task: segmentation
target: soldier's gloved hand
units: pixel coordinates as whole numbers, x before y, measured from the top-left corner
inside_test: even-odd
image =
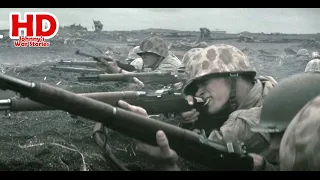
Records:
[[[178,156],[176,152],[170,148],[168,140],[164,132],[160,130],[156,134],[156,139],[158,146],[159,147],[149,145],[136,140],[135,141],[136,148],[135,149],[137,152],[142,154],[149,158],[151,160],[155,162],[153,163],[159,166],[157,167],[162,169],[160,170],[166,170],[171,171],[180,170],[176,163],[178,159]],[[146,110],[140,107],[131,105],[128,103],[122,100],[121,99],[118,103],[119,107],[145,116],[148,116]]]
[[[192,110],[185,112],[181,113],[182,119],[183,117],[182,123],[192,123],[198,120],[198,117],[200,113],[195,109],[192,109]],[[192,96],[187,96],[186,101],[187,99],[188,103],[190,106],[194,105],[194,101]]]

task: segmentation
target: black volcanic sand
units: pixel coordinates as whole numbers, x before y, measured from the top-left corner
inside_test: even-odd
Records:
[[[101,151],[92,138],[92,133],[94,122],[79,117],[74,119],[64,111],[55,111],[21,112],[1,112],[0,141],[1,152],[0,159],[0,170],[8,170],[13,171],[17,170],[32,171],[77,171],[86,170],[95,171],[112,170],[103,157]],[[105,92],[128,90],[141,90],[137,85],[118,82],[113,82],[96,84],[88,83],[78,83],[76,80],[77,73],[60,73],[51,71],[47,66],[60,59],[64,59],[90,60],[73,54],[76,49],[86,50],[89,53],[98,53],[93,48],[85,44],[73,45],[56,44],[48,49],[33,48],[14,48],[4,45],[0,47],[0,56],[1,62],[0,67],[6,74],[29,81],[42,82],[72,91],[76,93]],[[235,41],[217,41],[211,43],[225,43],[233,45],[244,51],[249,55],[251,60],[256,67],[260,75],[271,75],[280,80],[292,74],[304,71],[307,60],[285,57],[281,59],[258,57],[257,52],[260,48],[273,54],[284,54],[284,48],[291,47],[296,50],[300,48],[294,44],[285,44],[239,43]],[[114,153],[123,164],[134,164],[139,166],[144,170],[152,170],[153,166],[151,162],[145,161],[143,157],[133,155],[130,146],[133,140],[114,131],[110,131],[110,136],[109,143]],[[105,44],[111,47],[116,46],[120,47],[121,53],[116,59],[124,59],[130,49],[126,44]],[[181,160],[179,163],[183,170],[202,170],[202,168],[190,163]],[[9,98],[16,95],[9,91],[0,91],[0,98]],[[156,85],[146,85],[143,90],[156,90],[162,86]],[[173,122],[171,120],[161,116],[157,119],[169,122]],[[18,63],[19,67],[14,68]]]

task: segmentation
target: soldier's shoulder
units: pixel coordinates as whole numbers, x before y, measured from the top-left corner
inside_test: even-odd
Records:
[[[252,126],[255,125],[256,125],[260,122],[260,118],[261,110],[262,106],[258,106],[260,107],[254,107],[247,109],[243,109],[237,110],[233,112],[229,115],[229,119],[234,121],[241,120],[247,123]]]
[[[243,109],[235,111],[229,115],[229,117],[227,121],[232,122],[234,124],[232,129],[230,129],[230,133],[237,134],[243,138],[241,139],[248,141],[250,148],[255,148],[255,145],[250,143],[252,141],[258,140],[254,138],[259,138],[259,141],[263,144],[264,140],[269,141],[269,135],[266,133],[257,133],[261,135],[257,135],[251,131],[251,128],[256,126],[258,125],[260,121],[260,117],[262,106],[258,106],[260,107],[253,107],[249,109]],[[226,125],[226,130],[228,127],[228,125]],[[231,132],[231,131],[235,131],[236,132]],[[264,149],[264,147],[261,149],[260,150]],[[267,147],[269,146],[264,146]]]
[[[166,57],[160,64],[161,65],[171,65],[177,68],[180,67],[181,63],[181,62],[177,57],[170,55]]]
[[[167,59],[173,61],[179,61],[180,63],[180,59],[176,56],[173,54],[171,54],[164,59]]]
[[[251,131],[251,128],[257,126],[260,120],[261,107],[252,107],[254,108],[237,110],[230,114],[228,119],[220,129],[225,134],[223,135],[232,136],[246,143],[248,149],[255,149],[256,152],[261,152],[265,150],[268,146],[267,142],[269,141],[269,137],[267,133],[258,133],[258,134]]]

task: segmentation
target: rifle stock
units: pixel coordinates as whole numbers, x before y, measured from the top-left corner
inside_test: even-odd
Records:
[[[199,135],[188,130],[180,128],[176,126],[153,119],[119,108],[110,105],[87,97],[83,96],[55,87],[46,84],[29,82],[15,78],[0,73],[0,88],[4,90],[10,90],[15,91],[35,101],[60,110],[66,111],[72,114],[83,117],[96,122],[99,122],[105,125],[109,128],[128,136],[132,137],[150,145],[156,145],[156,140],[155,135],[157,131],[161,130],[165,132],[172,148],[182,157],[187,160],[208,166],[209,167],[221,170],[252,170],[252,158],[235,153],[229,153],[225,147],[211,142]]]
[[[196,103],[193,107],[188,105],[187,101],[186,101],[181,93],[173,93],[166,91],[159,90],[154,92],[149,93],[142,91],[129,91],[109,92],[87,93],[82,93],[77,95],[79,95],[91,98],[102,102],[107,103],[113,106],[118,106],[118,100],[124,100],[130,104],[142,107],[150,114],[169,113],[178,113],[188,111],[194,108],[201,107],[204,103],[202,99],[198,98],[194,99]],[[36,111],[57,110],[57,109],[45,105],[31,100],[27,98],[12,98],[10,99],[6,99],[0,100],[0,111],[13,111],[11,112],[20,111]]]
[[[144,83],[149,83],[153,82],[161,84],[172,84],[180,82],[184,82],[182,83],[185,84],[185,79],[181,77],[180,78],[178,74],[171,73],[153,72],[144,72],[140,73],[127,73],[107,74],[100,74],[96,76],[87,76],[77,77],[77,78],[79,82],[90,81],[98,81],[102,82],[107,81],[117,81],[132,82],[134,77],[138,78],[138,79]]]

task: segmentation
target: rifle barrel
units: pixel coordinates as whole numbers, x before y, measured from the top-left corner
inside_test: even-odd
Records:
[[[124,100],[131,104],[143,107],[150,114],[168,113],[172,112],[178,113],[187,111],[193,108],[201,107],[204,103],[202,99],[198,98],[194,98],[195,102],[196,102],[194,106],[190,106],[184,98],[181,93],[170,94],[170,93],[161,94],[155,93],[148,93],[144,91],[121,91],[117,92],[107,92],[85,93],[81,93],[77,95],[79,95],[91,98],[102,102],[107,103],[113,106],[118,106],[118,100]],[[0,100],[0,111],[37,111],[57,110],[57,109],[45,105],[31,100],[27,98],[13,98],[7,99]],[[176,105],[179,104],[179,106]]]
[[[0,100],[0,110],[21,111],[38,111],[53,110],[57,110],[57,109],[45,105],[31,100],[32,99],[26,98],[12,98],[10,99],[4,99]],[[108,92],[86,93],[79,93],[78,95],[84,96],[103,102],[105,102],[114,106],[117,106],[117,102],[122,99],[127,101],[130,102],[131,100],[143,95],[147,92],[141,91],[121,91],[117,92]]]
[[[185,79],[182,79],[176,75],[170,73],[152,72],[145,72],[141,73],[126,73],[106,74],[100,74],[96,76],[77,77],[78,81],[82,82],[85,81],[127,81],[132,82],[134,77],[138,78],[138,79],[144,83],[149,83],[153,82],[161,84],[171,84],[179,82],[185,82]]]
[[[67,61],[62,60],[58,61],[58,64],[64,65],[68,65],[73,66],[73,65],[88,66],[97,66],[97,62],[95,61]]]
[[[103,58],[105,60],[110,61],[114,61],[108,57],[102,56],[101,57],[92,55],[87,53],[81,52],[80,50],[76,50],[76,52],[75,53],[82,56],[87,57],[93,58],[94,61],[96,61],[100,62],[101,60],[99,59]]]
[[[67,67],[57,67],[53,66],[52,68],[51,66],[51,70],[57,71],[70,72],[78,72],[82,73],[80,72],[96,73],[103,73],[103,71],[102,70],[94,69],[83,68]]]

